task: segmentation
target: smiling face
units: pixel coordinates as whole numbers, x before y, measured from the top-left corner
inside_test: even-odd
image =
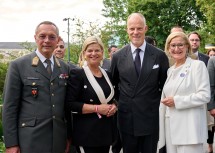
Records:
[[[92,43],[94,44],[89,44],[84,52],[84,56],[86,61],[87,61],[88,66],[99,66],[101,61],[102,61],[103,57],[103,51],[101,46],[97,43]]]
[[[57,45],[59,38],[59,36],[57,34],[57,30],[55,26],[50,24],[41,24],[38,28],[34,37],[39,51],[41,54],[47,58],[50,58]]]
[[[53,53],[57,58],[63,59],[65,54],[65,49],[66,51],[64,44],[65,43],[61,40],[62,41],[59,41],[56,47],[56,48]]]
[[[145,38],[145,34],[147,30],[147,27],[145,23],[144,17],[140,16],[140,14],[135,13],[133,14],[128,18],[127,23],[127,32],[130,40],[134,46],[139,47],[143,44]]]
[[[187,54],[188,50],[188,46],[184,39],[183,38],[178,36],[178,37],[173,38],[170,42],[169,44],[169,48],[168,50],[170,55],[176,62],[176,63],[181,61],[185,61]]]

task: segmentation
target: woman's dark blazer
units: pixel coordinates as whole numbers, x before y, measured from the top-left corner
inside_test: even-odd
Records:
[[[73,120],[72,141],[73,145],[80,146],[90,146],[88,147],[104,146],[111,145],[113,141],[113,117],[107,117],[102,115],[102,117],[100,120],[96,113],[86,114],[82,114],[82,108],[84,104],[84,103],[89,104],[94,104],[98,105],[101,104],[94,90],[88,80],[83,69],[81,68],[75,68],[77,69],[72,69],[70,72],[70,78],[68,82],[67,96],[66,100],[67,106],[72,112],[73,116]],[[109,102],[107,103],[112,103],[112,100]],[[109,74],[108,72],[108,76],[110,76]]]

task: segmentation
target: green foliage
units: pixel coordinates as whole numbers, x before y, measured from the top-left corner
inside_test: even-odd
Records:
[[[73,29],[70,34],[71,35],[70,52],[70,61],[71,61],[76,64],[78,63],[79,56],[82,49],[82,45],[86,38],[90,36],[97,36],[101,38],[105,46],[108,46],[109,34],[109,32],[105,30],[105,29],[98,20],[94,21],[86,21],[88,20],[82,21],[81,19],[77,18],[73,18]],[[66,50],[66,61],[68,58],[68,50]]]
[[[121,46],[128,42],[128,38],[126,37],[126,33],[125,28],[128,15],[134,12],[139,12],[143,14],[146,18],[149,29],[146,35],[150,35],[154,37],[157,41],[158,47],[164,48],[165,40],[169,33],[172,26],[179,25],[183,27],[186,32],[191,31],[198,30],[205,21],[205,16],[200,12],[200,8],[195,4],[195,0],[178,0],[176,1],[168,0],[118,0],[114,1],[110,0],[103,0],[104,5],[105,9],[103,9],[103,14],[105,17],[109,17],[112,25],[112,29],[115,33],[115,37],[119,37]]]
[[[74,44],[70,44],[70,62],[71,60],[74,64],[78,64],[79,55],[81,51],[81,45],[80,45],[73,43]],[[66,50],[66,56],[68,60],[68,47]]]
[[[215,30],[214,32],[215,26],[215,1],[213,0],[206,0],[208,1],[202,0],[196,0],[196,4],[200,7],[200,9],[204,14],[205,17],[206,15],[207,23],[204,23],[202,27],[201,32],[202,33],[204,37],[203,37],[206,43],[215,43]]]
[[[3,132],[2,119],[2,105],[0,105],[0,153],[6,152],[5,151],[5,146],[3,142]],[[2,102],[0,98],[1,104]],[[1,99],[1,95],[0,97]]]
[[[4,153],[6,150],[5,151],[5,146],[3,142],[4,141],[0,141],[0,153]]]
[[[8,64],[6,63],[0,63],[0,102],[1,102],[3,90],[5,79],[8,67]]]

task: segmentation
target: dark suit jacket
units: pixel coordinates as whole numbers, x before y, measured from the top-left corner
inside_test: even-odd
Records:
[[[207,106],[208,107],[208,111],[209,110],[215,109],[215,57],[211,57],[208,62],[207,68],[209,73],[210,82],[211,94],[211,99]]]
[[[76,68],[79,67],[71,62],[67,62],[68,66],[69,64],[70,69]]]
[[[165,82],[167,75],[167,70],[169,66],[168,59],[164,52],[156,48],[151,45],[146,44],[146,48],[142,65],[140,77],[138,78],[136,73],[133,59],[130,45],[127,45],[113,55],[111,66],[111,70],[114,83],[116,86],[119,82],[120,89],[120,93],[118,103],[118,118],[119,130],[136,136],[141,136],[151,134],[157,132],[158,134],[159,124],[159,107],[161,95],[161,90]]]
[[[80,146],[88,146],[92,147],[99,146],[107,146],[112,144],[113,140],[113,117],[108,117],[104,116],[103,115],[101,119],[99,119],[96,113],[84,114],[82,114],[82,108],[84,104],[84,103],[89,104],[101,104],[94,90],[89,82],[83,69],[79,68],[75,69],[71,69],[70,74],[70,78],[68,82],[67,96],[66,101],[67,101],[67,105],[73,113],[73,122],[72,141],[73,145]],[[103,90],[107,87],[101,86]],[[113,101],[112,100],[108,103],[112,103]],[[105,86],[109,87],[108,84]]]
[[[111,65],[111,63],[110,59],[105,58],[103,61],[102,68],[106,70],[109,70]]]
[[[198,59],[204,62],[207,67],[208,59],[209,61],[209,56],[202,53],[198,52]]]
[[[35,52],[34,52],[10,63],[9,69],[7,73],[6,83],[3,102],[4,102],[3,113],[3,126],[5,145],[8,147],[19,145],[22,153],[63,153],[66,145],[66,130],[64,105],[65,93],[66,95],[67,78],[69,71],[69,67],[62,61],[55,59],[53,72],[51,78],[44,66],[37,56]]]

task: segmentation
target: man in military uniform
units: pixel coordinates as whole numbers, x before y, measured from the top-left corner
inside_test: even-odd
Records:
[[[55,24],[49,21],[43,21],[36,28],[35,35],[35,39],[37,46],[37,50],[28,55],[22,57],[11,62],[9,68],[6,79],[3,98],[3,130],[6,149],[6,153],[64,153],[67,147],[67,134],[65,118],[64,102],[68,76],[69,72],[69,66],[53,56],[53,52],[59,40],[59,29]]]
[[[55,50],[54,49],[53,55],[58,58],[64,60],[65,52],[66,51],[65,44],[62,38],[60,36],[60,38]],[[67,63],[70,67],[71,68],[77,68],[77,66],[71,62],[68,61]]]

